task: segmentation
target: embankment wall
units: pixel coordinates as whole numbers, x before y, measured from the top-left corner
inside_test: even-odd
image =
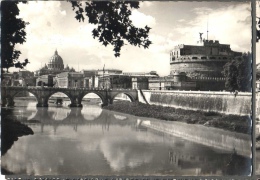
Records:
[[[172,91],[166,90],[168,91],[156,90],[144,90],[138,92],[138,97],[140,102],[147,103],[155,105],[167,106],[177,108],[192,110],[198,110],[216,112],[228,114],[241,115],[251,115],[252,97],[252,93],[239,92],[235,94],[235,93],[226,92],[196,91]]]

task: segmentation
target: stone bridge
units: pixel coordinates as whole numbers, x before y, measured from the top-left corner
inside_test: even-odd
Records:
[[[113,103],[113,101],[117,95],[122,93],[128,96],[132,102],[138,100],[138,94],[137,90],[131,89],[97,89],[75,88],[64,88],[42,87],[25,87],[17,86],[19,87],[11,86],[2,86],[1,89],[1,99],[2,107],[8,106],[6,107],[14,106],[14,97],[21,92],[28,92],[32,94],[36,97],[37,101],[37,107],[48,107],[48,101],[51,96],[56,93],[63,93],[68,96],[71,102],[70,107],[82,107],[81,103],[84,96],[90,93],[93,93],[99,96],[102,101],[102,105],[105,106]]]

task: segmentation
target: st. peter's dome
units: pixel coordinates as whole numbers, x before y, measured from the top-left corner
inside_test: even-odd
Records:
[[[61,70],[65,69],[64,68],[63,60],[62,59],[60,55],[59,57],[57,50],[56,50],[54,54],[50,59],[48,65],[48,69]]]

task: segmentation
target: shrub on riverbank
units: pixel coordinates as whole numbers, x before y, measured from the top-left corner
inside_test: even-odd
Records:
[[[138,102],[133,102],[117,101],[113,104],[103,107],[105,109],[124,113],[142,117],[148,117],[165,120],[170,121],[179,121],[191,124],[200,124],[204,125],[223,129],[242,133],[249,134],[251,133],[250,121],[251,121],[250,117],[246,116],[231,115],[227,115],[214,112],[210,112],[196,111],[190,110],[178,109],[171,107],[165,107],[154,105],[149,105]]]

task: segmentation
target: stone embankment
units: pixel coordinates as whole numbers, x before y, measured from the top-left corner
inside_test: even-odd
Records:
[[[178,108],[188,110],[197,110],[209,112],[214,112],[227,114],[240,115],[251,115],[252,97],[252,93],[246,92],[238,92],[234,93],[226,92],[197,91],[176,91],[142,90],[142,92],[139,91],[138,97],[140,102],[149,104],[154,105],[164,106]]]

